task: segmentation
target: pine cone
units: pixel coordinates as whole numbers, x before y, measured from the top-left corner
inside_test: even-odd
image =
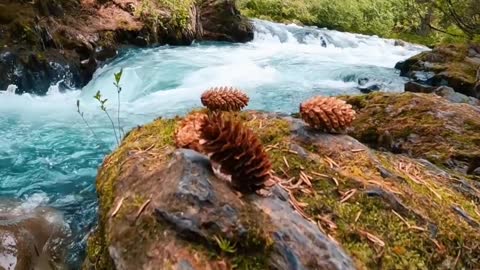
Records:
[[[210,159],[220,165],[220,171],[225,174],[231,175],[232,185],[239,190],[243,192],[253,192],[263,188],[265,181],[269,180],[270,176],[271,164],[261,143],[252,131],[248,129],[239,122],[225,117],[219,114],[215,114],[207,118],[201,130],[201,145],[205,153],[209,155]]]
[[[232,87],[214,87],[216,88],[211,88],[204,92],[201,97],[202,104],[212,111],[239,111],[248,105],[249,98],[246,94],[239,90]]]
[[[182,120],[178,125],[175,131],[175,143],[178,148],[185,148],[194,150],[201,153],[201,147],[199,143],[200,134],[201,132],[201,128],[207,116],[205,113],[198,113],[198,112],[189,115]]]
[[[351,124],[355,118],[356,112],[351,108],[353,107],[342,100],[332,97],[324,97],[318,96],[303,102],[300,106],[300,113],[303,120],[313,128],[333,133],[342,131]]]

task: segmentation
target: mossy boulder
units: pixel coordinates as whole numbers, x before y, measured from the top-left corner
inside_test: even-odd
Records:
[[[432,86],[448,86],[452,88],[456,91],[471,97],[480,98],[480,89],[479,78],[477,78],[477,73],[480,69],[480,45],[452,45],[442,45],[437,47],[430,51],[423,52],[404,61],[396,64],[396,68],[400,70],[402,76],[408,77],[417,82]]]
[[[376,93],[363,96],[354,96],[346,98],[347,102],[353,104],[358,113],[353,129],[350,134],[361,141],[379,149],[386,149],[395,153],[405,153],[413,157],[426,159],[438,165],[456,169],[460,171],[465,171],[469,164],[480,156],[480,107],[462,103],[452,103],[445,99],[435,95],[415,93],[394,94],[382,93]]]
[[[480,240],[480,212],[478,208],[480,198],[478,177],[466,175],[463,171],[454,169],[401,153],[396,154],[372,149],[349,135],[335,135],[322,133],[309,128],[299,119],[282,115],[249,111],[235,115],[247,126],[255,131],[262,142],[272,162],[274,178],[277,183],[266,198],[256,195],[240,196],[226,183],[211,175],[207,158],[188,150],[175,150],[173,146],[173,132],[179,119],[159,119],[148,125],[134,129],[126,137],[119,149],[106,158],[97,178],[97,187],[100,203],[98,228],[89,238],[88,255],[83,269],[114,269],[123,266],[154,269],[350,269],[475,269],[480,267],[480,251],[477,247]],[[355,129],[362,126],[363,109],[372,107],[384,99],[392,104],[413,102],[423,95],[409,94],[372,94],[348,99],[360,109],[359,121],[354,124]],[[410,106],[411,114],[404,118],[412,119],[420,118],[429,111],[417,111]],[[387,110],[381,120],[387,123],[393,121],[399,116]],[[444,107],[441,113],[452,114],[461,104]],[[455,145],[460,149],[471,147],[469,140],[459,141]],[[418,121],[418,125],[428,129],[432,124]],[[425,99],[444,102],[430,96]],[[292,254],[287,260],[280,254]],[[458,129],[461,134],[468,129]]]
[[[272,189],[270,196],[247,195],[241,196],[224,181],[214,176],[209,159],[191,150],[174,150],[171,144],[173,120],[158,120],[152,124],[132,131],[126,138],[118,150],[106,159],[99,173],[97,184],[101,204],[99,229],[90,238],[87,259],[83,269],[256,269],[354,269],[352,261],[338,245],[319,230],[316,224],[307,221],[289,206],[289,194],[278,186]]]

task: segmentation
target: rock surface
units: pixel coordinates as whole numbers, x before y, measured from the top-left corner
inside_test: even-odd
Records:
[[[453,103],[443,98],[433,95],[413,93],[406,93],[402,95],[395,95],[382,93],[352,97],[346,102],[352,103],[359,114],[356,120],[351,134],[361,141],[377,148],[384,149],[398,153],[406,153],[414,157],[425,158],[437,164],[464,171],[470,162],[480,156],[480,108],[467,104]]]
[[[39,0],[31,2],[27,1],[0,0],[0,89],[4,91],[10,83],[19,86],[17,93],[45,94],[50,85],[63,80],[61,87],[65,89],[83,86],[89,81],[97,67],[117,54],[117,49],[123,46],[145,46],[162,44],[185,45],[189,44],[194,40],[214,40],[238,42],[245,42],[253,39],[253,27],[250,21],[238,13],[234,1],[226,0],[213,1],[209,0],[194,1],[188,0],[181,0],[172,5],[169,1],[139,0]]]
[[[38,207],[34,209],[23,208],[20,204],[13,202],[0,202],[0,269],[8,270],[51,269],[67,269],[65,262],[67,227],[65,227],[61,214],[50,208]]]
[[[124,199],[119,213],[108,220],[109,242],[108,251],[116,269],[167,269],[170,265],[174,269],[230,269],[234,264],[243,269],[355,269],[351,260],[338,245],[321,232],[315,224],[308,221],[292,209],[288,201],[290,195],[277,186],[272,190],[273,194],[267,198],[254,195],[240,198],[227,183],[213,176],[209,160],[204,156],[190,150],[180,150],[160,158],[147,152],[133,155],[127,159],[121,175],[116,181],[117,189]],[[222,250],[219,246],[219,238],[235,244],[235,250],[231,257],[222,258]],[[142,199],[150,200],[141,217],[137,221],[138,206],[146,204]],[[144,222],[153,222],[148,230],[136,235],[141,230]],[[136,237],[147,233],[152,234],[141,241]],[[218,258],[210,259],[209,254],[220,253]],[[145,163],[151,164],[148,168]],[[115,200],[114,205],[120,202]]]
[[[480,250],[476,247],[480,241],[478,205],[480,198],[478,176],[465,174],[478,160],[472,149],[478,149],[478,110],[467,104],[454,104],[434,95],[409,93],[401,94],[374,94],[345,98],[360,111],[349,135],[334,135],[317,132],[309,128],[299,119],[271,113],[251,112],[239,113],[238,117],[258,135],[271,159],[276,183],[266,198],[256,195],[240,196],[225,182],[213,176],[205,157],[189,150],[174,150],[173,135],[178,119],[159,119],[150,124],[131,130],[119,149],[106,158],[97,178],[97,188],[100,203],[98,228],[90,236],[84,269],[321,269],[470,269],[480,268]],[[408,142],[397,149],[385,147],[389,152],[379,151],[381,145],[400,140],[400,130],[409,131]],[[392,130],[390,138],[377,139],[384,127]],[[439,134],[448,134],[458,132],[456,137],[439,138]],[[371,148],[353,137],[376,147]],[[399,127],[386,126],[393,122]]]
[[[475,98],[480,98],[480,78],[478,78],[477,73],[480,68],[480,50],[478,45],[445,45],[434,48],[433,50],[424,52],[410,58],[405,61],[397,63],[396,68],[400,70],[402,76],[408,77],[418,83],[430,86],[447,86],[452,88],[457,92]]]
[[[480,100],[476,98],[467,96],[457,92],[453,88],[446,86],[440,86],[438,87],[426,85],[420,83],[414,82],[407,82],[404,89],[406,92],[423,93],[433,93],[446,99],[451,102],[456,103],[465,103],[476,106],[480,106]]]

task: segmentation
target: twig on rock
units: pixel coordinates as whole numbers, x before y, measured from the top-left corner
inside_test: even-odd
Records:
[[[111,215],[111,217],[115,217],[119,211],[122,205],[125,198],[126,197],[122,197],[119,201],[114,209],[114,210]]]
[[[343,203],[350,199],[350,198],[356,194],[357,190],[358,189],[352,189],[348,191],[342,196],[342,198],[340,202]]]
[[[151,200],[152,199],[148,199],[147,201],[143,203],[139,209],[136,214],[135,221],[136,221],[143,212],[148,205],[150,204]]]

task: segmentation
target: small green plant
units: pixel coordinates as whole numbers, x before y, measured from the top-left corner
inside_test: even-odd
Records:
[[[109,99],[103,99],[101,92],[99,91],[92,97],[98,101],[100,105],[100,109],[106,114],[112,126],[115,138],[118,146],[121,139],[124,134],[123,128],[121,127],[120,118],[120,96],[122,89],[120,82],[123,73],[123,69],[119,70],[121,71],[114,73],[114,81],[113,83],[116,88],[117,92],[118,101],[117,114],[117,128],[114,122],[107,109],[106,104]],[[77,112],[81,117],[85,124],[95,137],[99,138],[85,119],[84,114],[80,109],[80,100],[77,100],[76,104],[77,108]],[[116,133],[118,128],[118,134]]]
[[[119,83],[121,79],[123,73],[123,69],[121,69],[118,73],[114,73],[114,77],[115,79],[114,83],[113,83],[117,90],[118,103],[117,112],[117,117],[118,127],[120,136],[121,138],[124,134],[120,124],[120,94],[122,90],[122,88]]]
[[[90,126],[86,120],[84,116],[84,112],[81,111],[80,106],[80,100],[77,100],[76,104],[77,108],[77,113],[79,114],[86,125],[87,127],[94,136],[94,137],[98,138],[98,137],[91,127]]]
[[[222,253],[229,254],[231,254],[236,253],[237,249],[236,248],[236,244],[231,242],[229,240],[222,237],[214,236],[214,240],[215,240]]]
[[[115,125],[110,115],[107,110],[106,105],[106,101],[107,103],[108,99],[102,99],[102,96],[100,91],[97,91],[96,95],[94,97],[100,104],[100,108],[107,116],[111,123],[116,141],[118,146],[119,144],[119,137],[118,137]]]

